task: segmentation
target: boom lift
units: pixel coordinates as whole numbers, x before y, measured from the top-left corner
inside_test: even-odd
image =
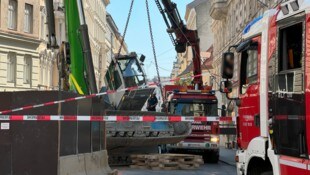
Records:
[[[186,116],[212,116],[217,117],[218,115],[217,108],[218,102],[214,92],[212,90],[212,86],[204,86],[202,78],[201,61],[199,39],[197,30],[189,30],[183,22],[177,9],[177,5],[170,0],[161,0],[161,4],[158,0],[155,0],[159,10],[162,15],[167,26],[167,31],[178,54],[185,52],[188,47],[191,47],[193,55],[192,62],[193,60],[193,73],[194,77],[191,86],[182,86],[166,85],[164,88],[164,97],[167,103],[167,113],[172,114]],[[192,123],[192,133],[183,141],[177,144],[168,145],[168,149],[172,152],[189,152],[202,154],[205,161],[217,162],[219,158],[219,147],[218,126],[218,122],[214,121],[212,122],[196,122]]]

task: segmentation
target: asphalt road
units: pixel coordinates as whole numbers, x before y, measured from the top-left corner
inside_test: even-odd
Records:
[[[199,168],[195,170],[163,170],[159,171],[151,170],[146,170],[132,169],[128,167],[119,167],[115,168],[118,169],[119,175],[236,175],[236,169],[235,167],[222,162],[217,163],[219,164],[205,164]]]
[[[127,167],[113,167],[118,170],[119,174],[120,175],[236,175],[236,171],[235,164],[234,160],[235,152],[234,150],[229,150],[222,148],[220,150],[220,162],[217,164],[205,164],[203,165],[199,168],[195,170],[175,170],[171,171],[165,170],[158,171],[152,170],[144,170],[134,169]]]

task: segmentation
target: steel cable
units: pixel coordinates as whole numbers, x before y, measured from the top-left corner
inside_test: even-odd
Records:
[[[163,101],[164,97],[163,99],[163,93],[162,88],[161,81],[160,77],[158,64],[157,59],[155,46],[154,41],[152,27],[150,15],[148,0],[146,0],[146,5],[147,13],[149,28],[150,32],[150,36],[152,45],[153,54],[156,68],[158,79],[160,89],[161,93],[161,97]]]
[[[119,57],[123,46],[126,34],[130,19],[132,12],[134,1],[135,0],[132,0],[131,3],[127,18],[125,26],[122,37],[121,44],[118,51],[117,57]]]

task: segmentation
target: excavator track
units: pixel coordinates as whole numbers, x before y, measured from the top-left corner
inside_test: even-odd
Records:
[[[147,154],[150,153],[158,153],[158,146],[160,145],[177,143],[181,141],[189,135],[191,130],[191,122],[179,122],[175,123],[169,122],[121,122],[117,123],[113,122],[107,122],[106,128],[107,130],[107,147],[109,154],[109,165],[127,165],[131,163],[130,156],[132,154],[143,153]],[[170,116],[165,113],[159,112],[137,111],[129,111],[124,110],[120,111],[106,111],[107,115],[127,115],[140,116],[144,115],[153,116]]]

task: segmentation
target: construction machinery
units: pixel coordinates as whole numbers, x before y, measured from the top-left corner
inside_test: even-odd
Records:
[[[108,86],[102,88],[102,91],[114,91],[116,93],[108,94],[105,98],[111,106],[110,108],[105,110],[105,114],[112,115],[157,116],[167,116],[167,113],[161,112],[151,112],[145,111],[145,106],[148,99],[154,91],[159,91],[158,87],[148,86],[142,64],[145,58],[143,55],[138,59],[137,54],[133,52],[127,55],[120,55],[115,57],[115,62],[112,61],[105,76],[105,81]],[[158,153],[158,145],[172,143],[176,143],[182,140],[189,135],[190,127],[184,127],[181,122],[177,123],[161,122],[132,122],[126,123],[106,122],[107,138],[107,148],[109,152],[109,156],[110,164],[126,164],[130,163],[130,154],[141,153]],[[120,91],[127,88],[136,88],[132,90]]]
[[[150,113],[142,110],[150,95],[154,92],[155,88],[147,86],[146,75],[142,67],[145,56],[141,55],[139,59],[136,53],[133,52],[126,55],[116,54],[111,61],[105,76],[105,81],[106,87],[101,87],[101,92],[113,92],[108,94],[101,99],[102,109],[106,115],[126,115],[130,114],[139,116],[144,115],[166,116],[166,113]],[[157,146],[162,144],[171,143],[176,143],[182,140],[190,133],[190,127],[180,128],[178,123],[160,122],[155,123],[143,122],[118,123],[114,122],[106,122],[107,146],[109,153],[110,162],[114,164],[129,163],[129,157],[133,152],[139,150],[135,153],[145,153],[157,151]],[[80,23],[84,25],[79,26],[79,20],[75,19],[78,9],[71,9],[71,1],[64,4],[70,8],[66,8],[66,15],[69,43],[65,43],[61,46],[60,55],[63,56],[60,60],[64,60],[63,73],[64,80],[70,80],[62,84],[69,84],[69,89],[82,94],[92,94],[97,92],[97,86],[94,77],[94,70],[92,64],[91,51],[89,46],[87,29],[84,17],[80,14]],[[81,36],[76,35],[76,30],[80,31]],[[82,44],[76,40],[82,39]],[[80,60],[84,57],[84,61]]]
[[[214,121],[207,121],[203,122],[201,121],[192,123],[191,134],[182,141],[176,144],[167,144],[168,150],[175,152],[189,152],[198,154],[202,154],[205,161],[217,162],[219,158],[219,140],[218,131],[219,123],[215,120],[218,116],[218,102],[214,92],[212,90],[212,86],[204,86],[202,79],[201,61],[199,39],[197,30],[189,30],[183,22],[177,9],[177,5],[170,0],[161,0],[161,4],[158,0],[155,0],[160,12],[162,15],[167,26],[167,31],[177,52],[182,53],[186,51],[187,47],[191,47],[193,55],[192,59],[193,65],[193,78],[191,86],[183,85],[185,86],[180,86],[168,85],[164,87],[164,97],[166,101],[166,107],[168,114],[186,116],[192,116],[196,117],[201,116],[210,116],[214,117]]]
[[[229,51],[223,54],[223,58],[222,77],[227,80],[222,82],[221,92],[230,93],[233,87],[230,80],[233,76],[235,54],[231,50],[233,49],[240,54],[240,60],[241,66],[239,72],[240,77],[238,85],[239,92],[237,97],[228,96],[228,98],[235,100],[238,105],[237,130],[237,137],[238,149],[236,155],[237,174],[242,175],[291,175],[295,174],[304,175],[309,174],[310,129],[308,125],[310,120],[309,116],[309,85],[310,81],[309,76],[310,69],[309,65],[310,55],[309,56],[310,40],[310,0],[291,0],[280,2],[278,8],[268,10],[261,16],[255,19],[247,25],[242,34],[242,42],[231,47]]]

